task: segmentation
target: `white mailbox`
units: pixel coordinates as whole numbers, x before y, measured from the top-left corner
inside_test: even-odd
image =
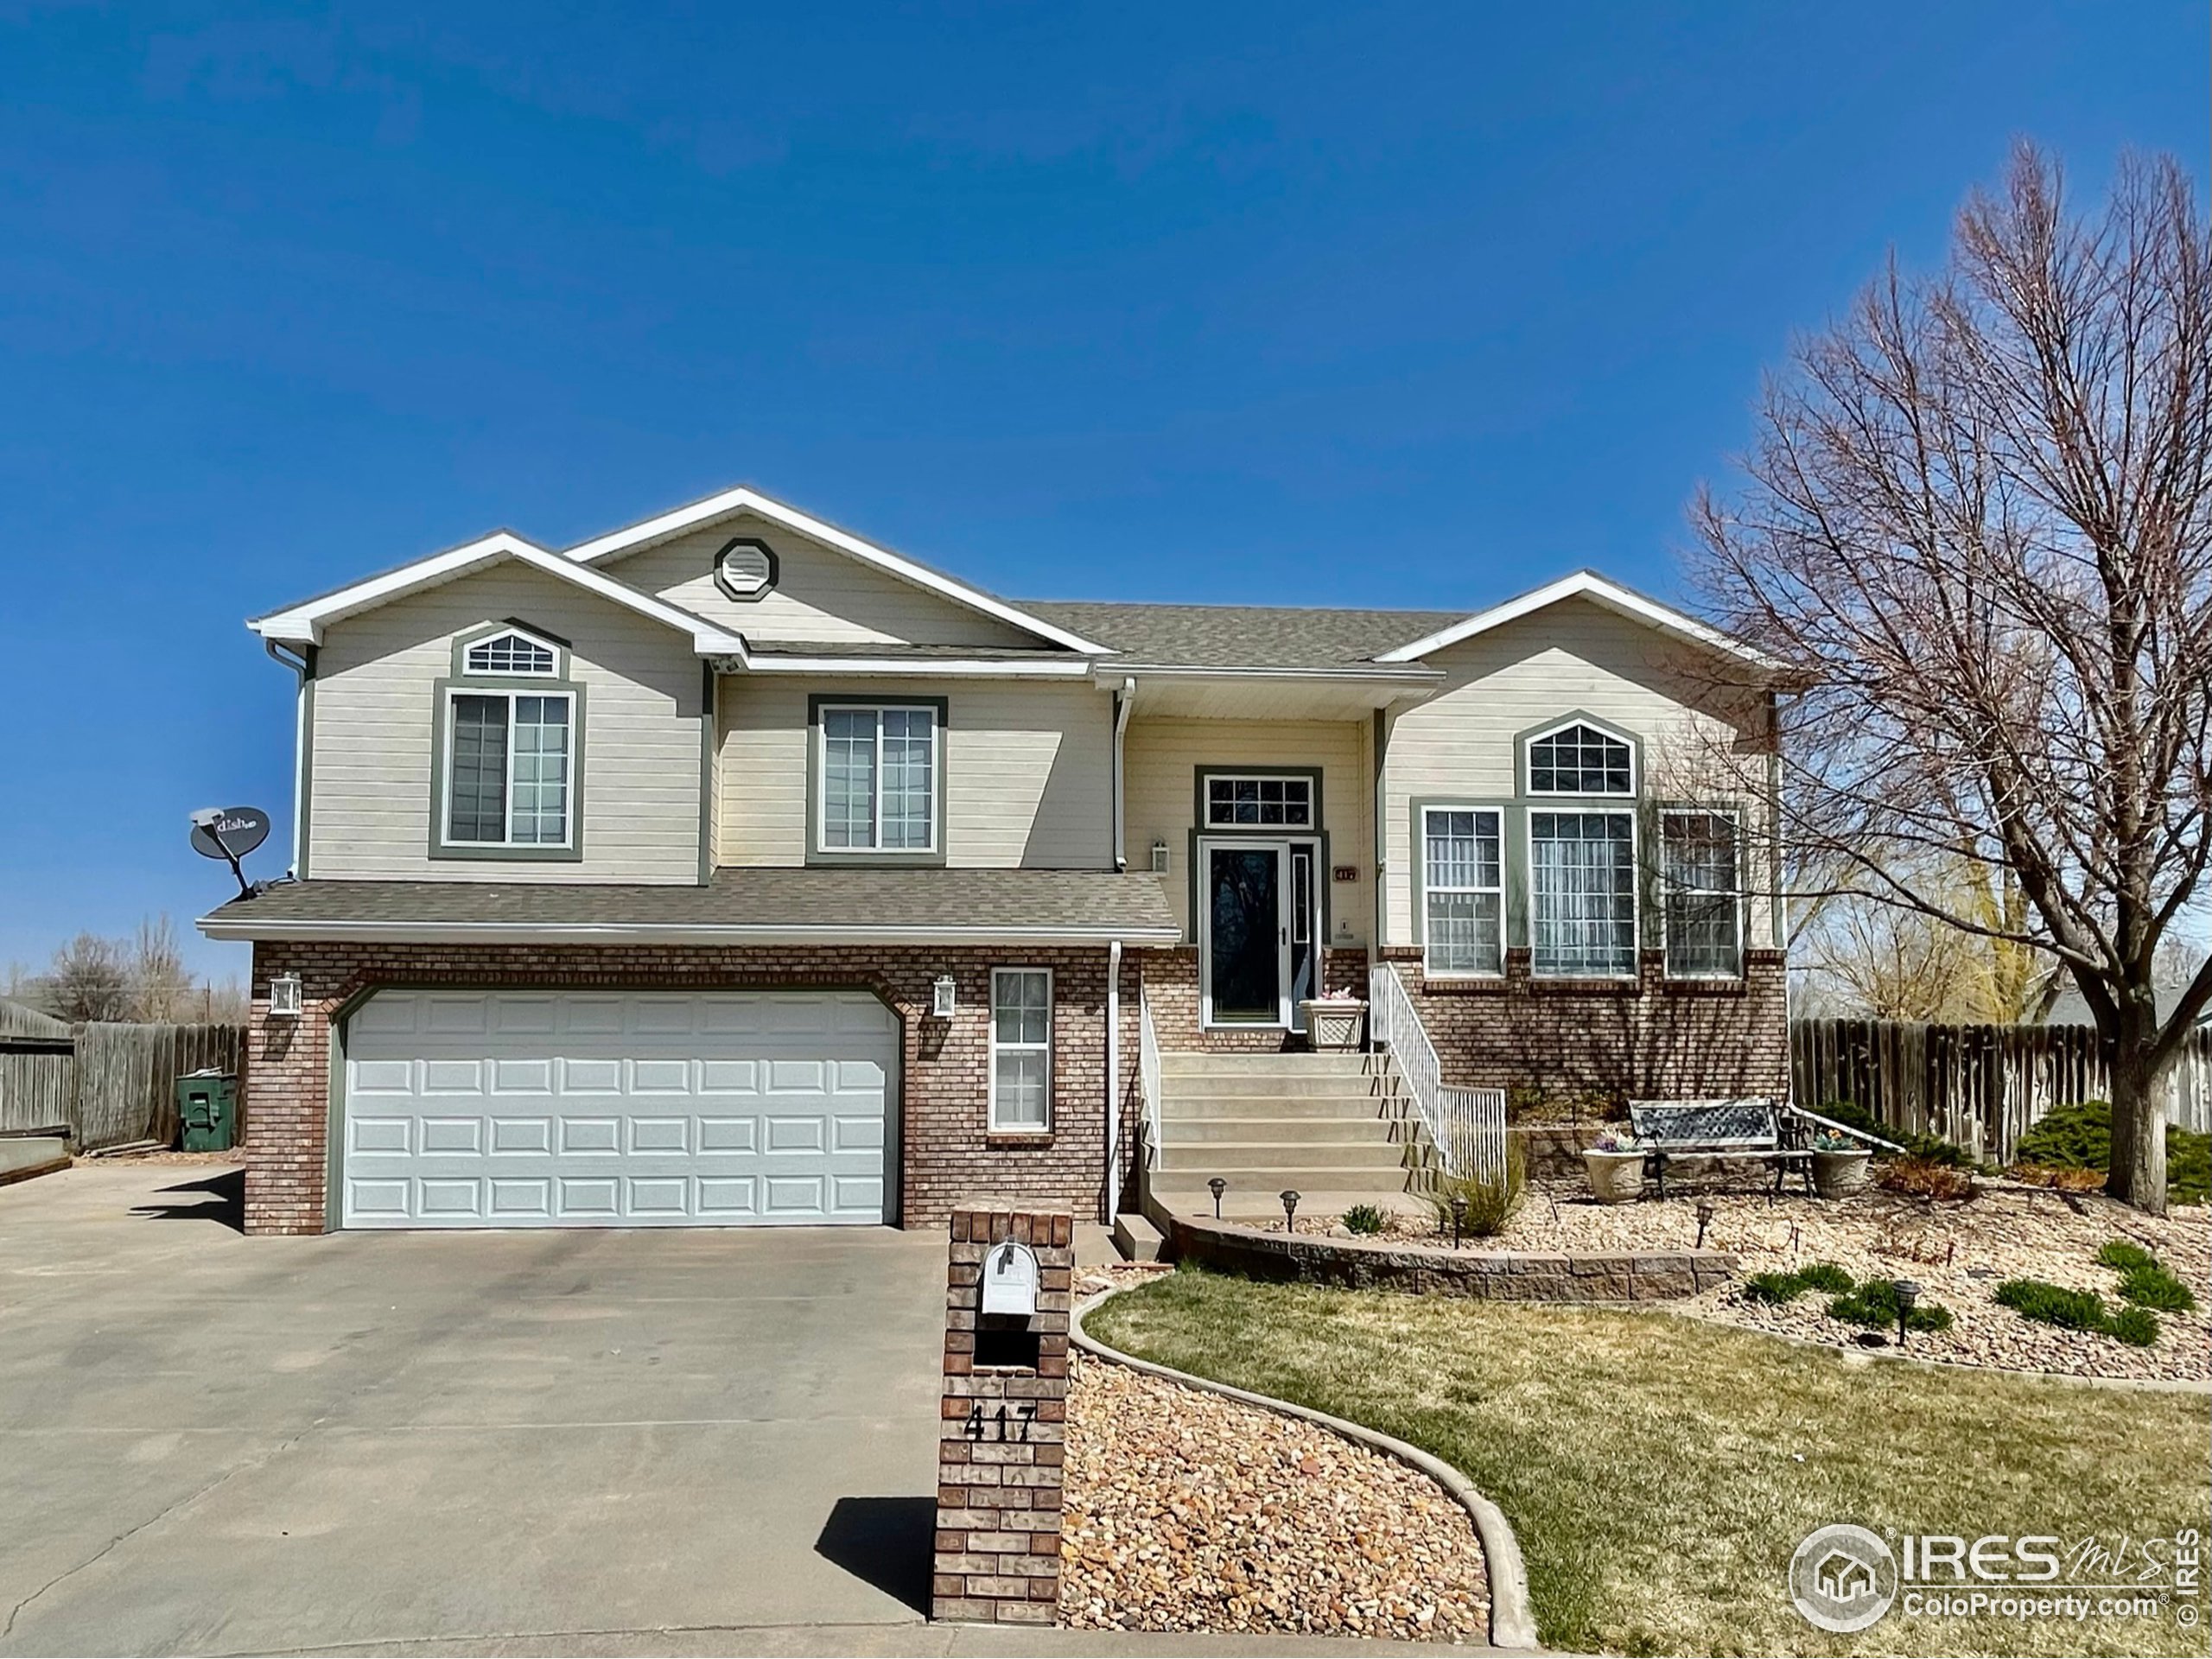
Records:
[[[1039,1280],[1038,1262],[1032,1250],[1020,1243],[1009,1241],[991,1247],[982,1266],[981,1312],[984,1314],[1008,1315],[1027,1319],[1036,1316]]]

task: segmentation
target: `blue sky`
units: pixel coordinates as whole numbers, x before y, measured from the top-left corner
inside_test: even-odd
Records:
[[[2202,3],[1697,5],[575,7],[85,8],[0,3],[0,757],[18,825],[0,849],[0,959],[38,963],[79,927],[118,933],[163,910],[182,924],[221,898],[227,874],[187,849],[185,813],[216,802],[289,812],[291,681],[238,626],[245,616],[504,524],[558,543],[744,480],[1013,595],[1475,607],[1582,564],[1668,592],[1689,493],[1743,443],[1759,375],[1897,251],[1912,264],[1936,257],[1955,207],[2024,133],[2057,149],[2092,188],[2123,145],[2172,149],[2203,179],[2212,36]],[[243,970],[240,953],[194,939],[194,961],[217,975]],[[281,830],[252,871],[282,870]]]

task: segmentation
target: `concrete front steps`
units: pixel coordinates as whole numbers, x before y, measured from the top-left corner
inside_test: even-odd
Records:
[[[1414,1193],[1421,1158],[1408,1104],[1384,1058],[1361,1054],[1204,1052],[1161,1055],[1160,1147],[1147,1182],[1152,1198],[1174,1213],[1213,1214],[1210,1179],[1227,1181],[1220,1211],[1224,1218],[1260,1222],[1281,1217],[1281,1192],[1296,1190],[1303,1215],[1334,1214],[1362,1202],[1387,1209],[1426,1210]]]

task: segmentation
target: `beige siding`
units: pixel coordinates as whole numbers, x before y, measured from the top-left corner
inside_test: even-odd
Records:
[[[1756,721],[1758,703],[1699,677],[1683,651],[1646,628],[1594,606],[1573,601],[1438,653],[1427,659],[1448,676],[1438,695],[1397,715],[1389,725],[1384,782],[1388,943],[1416,943],[1412,918],[1412,802],[1439,798],[1502,804],[1516,795],[1516,736],[1571,712],[1586,712],[1640,740],[1644,760],[1643,793],[1653,799],[1733,802],[1745,812],[1747,877],[1755,887],[1765,882],[1763,797],[1746,787],[1762,764],[1748,757],[1738,727]],[[1755,947],[1770,939],[1769,910],[1763,898],[1754,901],[1745,938]],[[1656,935],[1647,927],[1644,943],[1656,949]]]
[[[601,565],[609,575],[759,640],[1033,647],[1040,643],[1034,636],[868,566],[854,557],[747,515]],[[778,586],[760,600],[742,603],[730,600],[713,581],[714,558],[730,538],[742,536],[765,541],[777,552]]]
[[[308,868],[315,878],[696,882],[699,869],[701,668],[687,636],[537,571],[510,563],[431,588],[331,626],[317,656]],[[513,618],[573,642],[570,677],[583,688],[582,803],[582,859],[567,861],[447,860],[429,857],[436,682],[450,676],[454,635]]]
[[[1329,885],[1329,944],[1364,945],[1373,912],[1371,811],[1364,721],[1147,720],[1140,711],[1131,721],[1124,740],[1126,842],[1131,868],[1147,868],[1153,842],[1164,839],[1170,849],[1170,872],[1163,880],[1170,907],[1189,938],[1190,833],[1194,827],[1195,782],[1198,768],[1264,771],[1317,766],[1322,771],[1322,815],[1330,864],[1357,866],[1357,882]]]
[[[726,865],[794,866],[806,861],[809,696],[943,697],[947,699],[945,855],[949,866],[977,868],[1111,868],[1111,698],[1090,684],[967,679],[861,678],[819,681],[785,677],[732,675],[720,682],[720,861]]]

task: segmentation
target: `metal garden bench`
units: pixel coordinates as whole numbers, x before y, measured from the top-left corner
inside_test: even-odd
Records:
[[[1808,1196],[1813,1191],[1813,1153],[1796,1114],[1770,1099],[1629,1102],[1630,1123],[1638,1145],[1644,1150],[1646,1173],[1656,1180],[1658,1198],[1664,1198],[1667,1165],[1675,1157],[1706,1160],[1755,1160],[1774,1167],[1774,1193],[1778,1196],[1789,1173],[1798,1173]]]

